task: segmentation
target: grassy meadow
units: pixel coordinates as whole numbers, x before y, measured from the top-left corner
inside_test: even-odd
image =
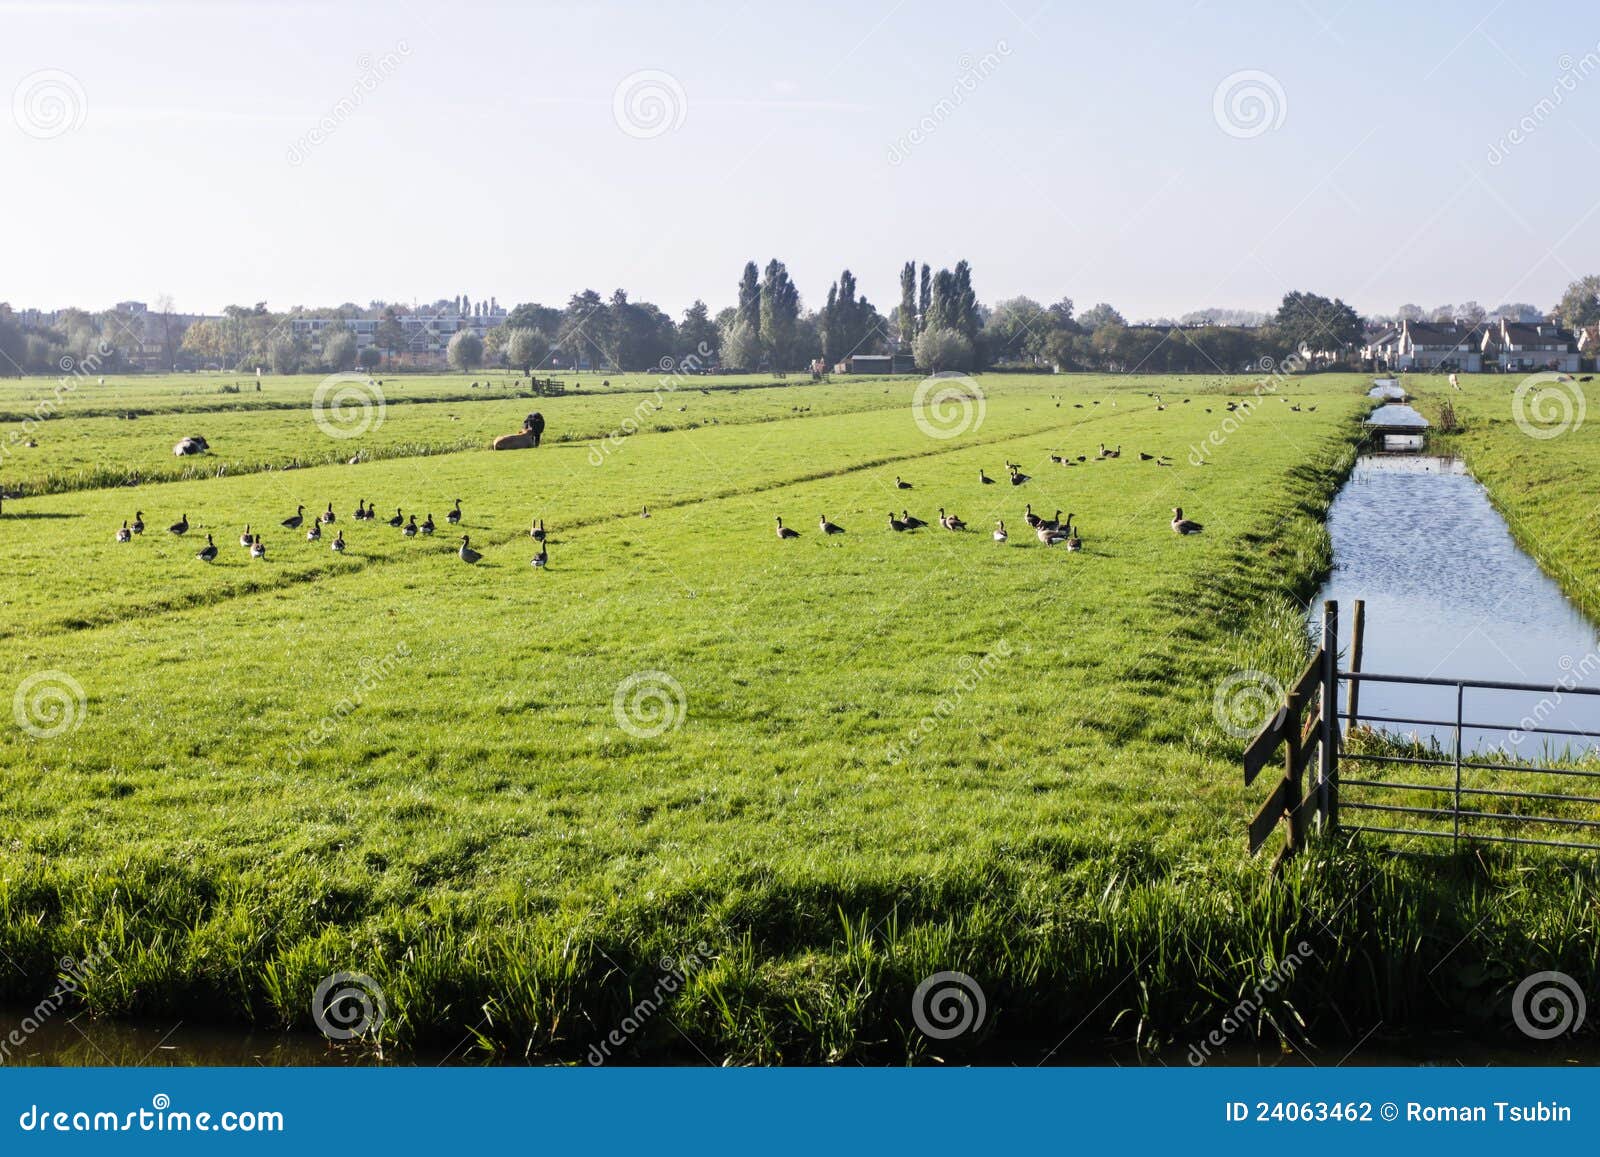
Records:
[[[1213,695],[1230,672],[1257,668],[1287,679],[1304,660],[1303,603],[1330,562],[1320,516],[1353,460],[1368,378],[1332,375],[1276,383],[1246,417],[1225,410],[1260,387],[1255,378],[985,376],[981,412],[931,435],[915,418],[916,380],[690,381],[666,392],[649,376],[537,402],[462,389],[463,378],[386,380],[402,396],[360,437],[329,437],[309,413],[317,379],[266,380],[270,409],[185,379],[111,382],[80,412],[73,397],[0,462],[0,585],[0,627],[17,696],[0,757],[0,1000],[31,1004],[52,984],[60,956],[101,954],[82,996],[94,1017],[309,1028],[311,992],[331,972],[366,973],[386,995],[385,1048],[453,1047],[485,1060],[583,1060],[672,974],[682,982],[606,1059],[765,1062],[1028,1060],[1099,1054],[1115,1039],[1177,1058],[1300,942],[1313,953],[1251,1018],[1247,1033],[1303,1045],[1356,1039],[1371,1029],[1503,1029],[1499,999],[1534,960],[1592,970],[1594,893],[1555,862],[1486,853],[1441,864],[1321,844],[1276,880],[1243,853],[1243,825],[1265,793],[1240,786],[1239,741],[1218,724]],[[913,1027],[912,990],[939,970],[968,972],[987,994],[983,1031],[943,1044]],[[1040,546],[1023,521],[1024,508],[1075,513],[1083,551]],[[540,450],[492,454],[483,447],[536,408],[550,421]],[[439,522],[431,540],[350,518],[359,500]],[[332,503],[338,519],[318,544],[278,523]],[[0,383],[0,410],[21,412],[46,383]],[[533,518],[548,528],[548,569],[531,567]],[[202,433],[212,453],[175,461],[172,442]],[[1167,526],[1175,505],[1206,529],[1180,539]],[[894,534],[887,518],[905,508],[933,525]],[[113,534],[138,509],[149,529],[127,544]],[[257,560],[238,544],[247,522],[268,548]],[[484,556],[475,567],[456,558],[461,531]],[[940,506],[967,520],[964,534],[937,526]],[[220,557],[195,559],[209,532]],[[460,532],[443,521],[459,497]],[[1007,461],[1032,478],[1011,487]]]

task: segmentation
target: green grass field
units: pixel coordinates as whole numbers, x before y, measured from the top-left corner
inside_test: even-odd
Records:
[[[0,464],[8,499],[0,525],[0,626],[18,696],[0,753],[1,1000],[37,1000],[64,954],[104,953],[83,994],[94,1016],[310,1028],[310,994],[331,972],[367,973],[386,994],[388,1046],[444,1045],[494,1059],[583,1059],[676,969],[683,981],[610,1058],[757,1061],[1024,1059],[1095,1052],[1113,1038],[1181,1050],[1302,939],[1317,950],[1248,1028],[1297,1041],[1357,1038],[1372,1026],[1494,1026],[1493,998],[1538,960],[1593,956],[1593,895],[1559,867],[1524,858],[1423,864],[1322,845],[1277,881],[1243,853],[1243,824],[1260,799],[1240,786],[1239,742],[1219,726],[1212,697],[1229,672],[1259,668],[1286,679],[1304,659],[1301,605],[1329,564],[1321,515],[1353,458],[1367,379],[1336,375],[1283,383],[1241,419],[1224,409],[1258,387],[1253,379],[986,376],[981,420],[940,438],[915,421],[915,381],[686,383],[656,404],[654,378],[556,399],[459,398],[462,380],[414,380],[361,438],[329,438],[308,412],[316,378],[268,382],[273,410],[181,380],[113,383],[80,413],[71,399]],[[944,1046],[915,1030],[909,1001],[922,978],[952,968],[972,975],[989,1001],[984,1031]],[[1084,550],[1042,547],[1023,522],[1023,503],[1075,513]],[[350,519],[359,499],[439,521],[433,540]],[[537,407],[551,422],[541,450],[493,454],[481,448]],[[189,480],[150,482],[188,432],[211,441]],[[332,503],[338,520],[319,544],[278,524]],[[464,566],[444,517],[457,497],[480,564]],[[21,412],[41,382],[0,385],[0,408]],[[532,568],[531,519],[549,528],[549,569]],[[899,535],[886,522],[903,508],[935,525]],[[1167,526],[1175,505],[1206,528],[1180,539]],[[113,532],[138,509],[149,529],[126,545]],[[237,542],[247,522],[268,547],[256,561]],[[970,524],[956,535],[935,524],[942,506]],[[96,414],[137,404],[152,415],[132,422]],[[209,566],[194,557],[209,532],[221,551]],[[1033,480],[1008,486],[1008,460]],[[778,541],[776,516],[802,537]],[[822,513],[848,533],[819,534]]]

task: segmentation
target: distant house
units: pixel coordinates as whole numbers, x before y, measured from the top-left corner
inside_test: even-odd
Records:
[[[890,355],[852,355],[836,365],[835,372],[849,374],[891,374],[895,372],[895,358]]]
[[[1396,327],[1386,327],[1373,334],[1361,350],[1362,360],[1372,362],[1380,368],[1392,365],[1396,354],[1402,331]]]
[[[1453,323],[1435,323],[1407,320],[1400,322],[1400,332],[1394,342],[1390,368],[1400,370],[1480,373],[1483,363],[1482,347],[1483,327]]]
[[[1484,362],[1503,372],[1524,372],[1540,370],[1575,372],[1580,368],[1581,356],[1576,337],[1571,331],[1553,323],[1521,323],[1503,320],[1489,327],[1481,340]]]

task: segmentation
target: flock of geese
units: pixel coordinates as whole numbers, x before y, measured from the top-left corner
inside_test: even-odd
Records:
[[[308,525],[305,505],[299,505],[293,515],[280,521],[283,528],[295,532],[305,526],[304,537],[307,543],[320,543],[325,535],[324,529],[336,524],[337,516],[330,501],[324,511],[312,517]],[[405,515],[402,508],[397,508],[395,514],[384,521],[406,538],[433,536],[437,528],[430,511],[420,524],[415,514]],[[266,547],[261,535],[246,522],[238,541],[252,559],[265,559]],[[542,519],[536,519],[530,529],[530,536],[540,547],[531,564],[541,570],[548,565],[547,538]],[[146,530],[142,511],[136,511],[132,521],[125,520],[115,533],[116,543],[128,543]],[[356,522],[374,522],[380,520],[377,508],[365,499],[360,499],[352,516]],[[463,534],[456,553],[462,562],[477,563],[483,555],[470,546],[470,535]],[[218,558],[219,550],[212,534],[207,533],[205,546],[195,555],[198,560],[209,563]],[[185,512],[178,521],[166,527],[169,534],[179,537],[185,536],[191,528]],[[444,518],[448,525],[459,526],[462,519],[461,501],[458,497]],[[346,552],[343,528],[333,532],[329,548],[340,555]]]

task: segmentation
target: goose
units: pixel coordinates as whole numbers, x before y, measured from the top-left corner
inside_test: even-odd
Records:
[[[311,542],[316,542],[321,540],[321,523],[314,521],[306,531],[306,541]]]
[[[992,533],[993,540],[998,543],[1005,543],[1008,539],[1008,535],[1003,522],[997,520],[996,528]]]
[[[1139,459],[1146,462],[1155,460],[1156,456],[1140,451],[1139,454]]]
[[[430,512],[427,516],[425,520],[420,526],[421,533],[425,536],[432,536],[435,530],[435,525]]]
[[[1076,529],[1073,525],[1074,514],[1069,513],[1064,528],[1066,536],[1065,544],[1067,549],[1074,552],[1080,551],[1082,547],[1081,540]]]
[[[910,515],[909,512],[903,509],[901,519],[906,529],[911,530],[924,527],[928,524],[925,521]]]
[[[326,510],[319,517],[320,522],[326,524],[331,524],[335,522],[336,518],[331,501]]]
[[[904,490],[908,490],[913,488],[911,484],[904,481],[898,476],[896,476],[896,488]]]
[[[122,543],[131,541],[132,533],[126,520],[124,520],[122,527],[117,530],[115,538],[117,542]]]
[[[266,552],[266,548],[262,542],[259,534],[254,536],[254,541],[250,550],[251,557],[257,559],[264,558]]]
[[[253,542],[253,537],[250,524],[246,524],[239,540],[241,546],[248,548]]]
[[[1019,486],[1031,480],[1031,476],[1022,473],[1017,465],[1008,465],[1011,472],[1010,482],[1014,486]]]
[[[331,544],[331,551],[343,554],[345,550],[345,543],[342,536],[342,530],[340,530]]]
[[[178,522],[171,525],[168,529],[169,533],[179,536],[186,534],[189,528],[189,523],[185,514],[181,514]]]
[[[400,528],[404,523],[404,518],[401,509],[397,507],[397,511],[395,516],[388,520],[388,525],[394,528]]]
[[[482,557],[480,553],[470,547],[470,536],[463,535],[458,555],[462,562],[471,564],[476,563]]]
[[[1203,525],[1197,522],[1184,518],[1182,508],[1173,508],[1173,518],[1171,522],[1171,527],[1174,532],[1181,535],[1188,535],[1202,533]]]
[[[1052,528],[1042,524],[1036,528],[1036,536],[1041,543],[1047,546],[1053,545],[1064,540],[1067,536],[1058,528]]]
[[[648,519],[651,515],[648,509],[648,506],[643,506],[640,517]]]
[[[212,535],[207,534],[207,545],[199,551],[196,557],[200,560],[208,563],[214,560],[217,556],[218,551],[212,539]]]
[[[989,485],[995,484],[995,480],[988,476],[981,467],[980,470],[980,484]]]
[[[460,507],[462,501],[458,498],[454,500],[454,507],[451,511],[447,513],[447,522],[452,525],[459,525],[462,515]]]
[[[304,506],[302,505],[297,507],[297,513],[293,516],[282,521],[281,525],[286,528],[291,529],[296,529],[300,527],[303,521]]]
[[[145,527],[142,517],[142,511],[137,511],[131,529],[135,535],[142,535]]]
[[[786,527],[782,524],[781,517],[776,518],[776,528],[775,532],[778,539],[783,540],[797,538],[799,537],[799,532]]]
[[[547,565],[548,560],[547,545],[541,539],[539,552],[533,557],[531,565],[538,569],[544,569]]]
[[[888,517],[890,529],[895,532],[904,532],[907,528],[905,523],[896,517],[891,510]]]
[[[940,508],[940,521],[942,526],[951,531],[961,531],[966,529],[966,523],[954,514],[946,516],[944,508]]]
[[[1043,520],[1032,512],[1031,503],[1026,505],[1024,519],[1028,526],[1037,529]]]
[[[828,520],[825,514],[819,517],[819,524],[821,532],[827,535],[845,534],[844,528]]]
[[[541,518],[530,528],[530,535],[535,541],[544,542],[546,538],[546,534]]]
[[[1038,526],[1039,529],[1046,529],[1054,531],[1063,529],[1060,519],[1061,511],[1057,509],[1053,518],[1047,519],[1040,519]]]
[[[364,500],[358,499],[358,506],[353,516],[354,520],[361,521],[365,520],[369,517],[369,513],[363,504]]]
[[[419,531],[414,514],[413,514],[405,527],[403,528],[402,533],[405,537],[416,537]]]

